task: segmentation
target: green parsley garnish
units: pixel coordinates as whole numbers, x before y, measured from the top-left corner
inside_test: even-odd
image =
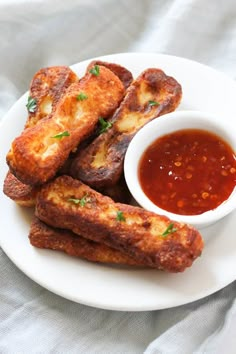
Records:
[[[70,136],[70,133],[68,131],[64,131],[64,132],[58,134],[51,137],[54,138],[61,139],[63,137]]]
[[[81,199],[71,198],[68,199],[68,201],[72,202],[77,205],[78,204],[82,207],[83,207],[87,204],[86,203],[90,202],[90,197],[89,199],[87,194],[85,194]]]
[[[99,67],[100,66],[96,65],[88,71],[90,72],[90,73],[96,76],[100,75],[99,74]]]
[[[117,213],[116,220],[119,221],[125,221],[126,219],[124,216],[122,211],[117,211]]]
[[[156,101],[152,100],[150,100],[148,101],[149,105],[149,106],[153,106],[160,105],[160,103]]]
[[[28,101],[26,105],[28,112],[33,113],[35,112],[37,106],[37,102],[36,99],[35,99],[30,96],[28,97]]]
[[[82,101],[87,99],[88,97],[85,93],[81,92],[81,94],[80,92],[76,98],[77,100]]]
[[[105,121],[103,118],[99,118],[99,122],[101,126],[100,131],[99,129],[99,134],[101,134],[105,132],[106,131],[111,128],[113,123]]]
[[[172,223],[170,223],[166,229],[161,235],[161,236],[165,237],[172,233],[176,232],[177,230],[177,228],[174,228],[174,224]]]

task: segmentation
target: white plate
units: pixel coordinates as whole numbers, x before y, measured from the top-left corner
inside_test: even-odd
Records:
[[[29,226],[32,213],[23,208],[17,206],[1,192],[0,197],[1,208],[0,229],[0,244],[7,255],[24,273],[39,284],[55,293],[73,301],[100,308],[116,310],[139,311],[168,308],[188,303],[197,300],[215,292],[232,282],[236,279],[236,239],[235,235],[236,221],[236,212],[232,213],[220,222],[202,231],[206,244],[202,257],[195,261],[191,268],[180,274],[167,274],[153,270],[142,270],[128,269],[95,264],[74,258],[55,251],[41,250],[34,248],[29,244],[28,237]],[[204,110],[218,114],[218,119],[221,119],[221,113],[228,113],[229,117],[236,117],[236,83],[219,72],[198,63],[181,58],[166,55],[129,53],[101,57],[102,60],[119,63],[127,67],[136,76],[143,70],[149,67],[160,67],[168,74],[173,76],[181,83],[183,90],[183,99],[179,109]],[[0,174],[1,186],[8,168],[5,163],[5,156],[14,137],[20,133],[26,119],[27,114],[25,106],[28,93],[25,93],[15,104],[7,114],[1,125],[0,154],[1,169]],[[73,70],[82,76],[89,60],[72,66]],[[225,124],[234,124],[231,118]]]

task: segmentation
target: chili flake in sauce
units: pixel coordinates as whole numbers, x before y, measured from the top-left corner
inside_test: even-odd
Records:
[[[144,192],[152,202],[163,209],[177,214],[186,215],[196,215],[215,208],[228,198],[236,184],[236,157],[232,148],[220,137],[210,132],[199,129],[184,129],[163,136],[152,143],[146,150],[141,158],[139,165],[139,178],[141,186]]]

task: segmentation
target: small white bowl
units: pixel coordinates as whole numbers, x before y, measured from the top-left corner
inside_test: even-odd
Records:
[[[176,111],[162,116],[153,120],[138,131],[132,140],[127,150],[124,163],[124,168],[125,178],[129,189],[136,202],[145,209],[161,215],[165,215],[174,220],[190,224],[198,228],[202,228],[214,223],[233,211],[236,207],[236,189],[235,187],[229,198],[216,208],[198,215],[182,215],[169,212],[157,206],[146,196],[141,187],[138,176],[138,168],[140,159],[147,147],[151,145],[156,139],[166,134],[174,132],[183,129],[200,129],[209,131],[218,135],[231,146],[234,151],[236,150],[236,129],[227,123],[227,119],[204,112],[196,111]]]

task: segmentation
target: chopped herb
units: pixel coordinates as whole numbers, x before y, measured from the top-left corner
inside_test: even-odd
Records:
[[[148,101],[149,105],[149,106],[153,106],[160,105],[160,103],[156,101],[152,100],[150,100]]]
[[[69,202],[73,202],[75,204],[79,204],[80,203],[80,199],[73,198],[69,198],[68,200]]]
[[[83,207],[87,204],[86,203],[90,202],[90,197],[89,199],[87,194],[85,194],[81,199],[71,198],[68,199],[68,201],[72,202],[77,205],[78,204],[82,207]]]
[[[105,121],[103,118],[99,118],[99,122],[101,126],[100,130],[99,131],[100,134],[104,133],[106,131],[111,128],[113,123]]]
[[[170,223],[166,229],[161,235],[161,236],[165,237],[172,233],[176,232],[177,230],[177,228],[174,228],[174,224],[172,223]]]
[[[87,99],[88,97],[85,93],[81,92],[81,94],[80,92],[76,98],[77,100],[82,101]]]
[[[90,72],[90,73],[96,76],[100,75],[99,74],[99,67],[100,66],[96,65],[88,71]]]
[[[35,99],[30,96],[28,97],[28,101],[26,105],[28,112],[33,113],[35,112],[37,106],[37,102],[36,99]]]
[[[63,137],[70,136],[70,133],[68,131],[64,131],[64,132],[58,134],[51,137],[54,138],[61,139]]]
[[[117,213],[116,220],[119,221],[125,221],[126,219],[124,216],[122,211],[117,211]]]

